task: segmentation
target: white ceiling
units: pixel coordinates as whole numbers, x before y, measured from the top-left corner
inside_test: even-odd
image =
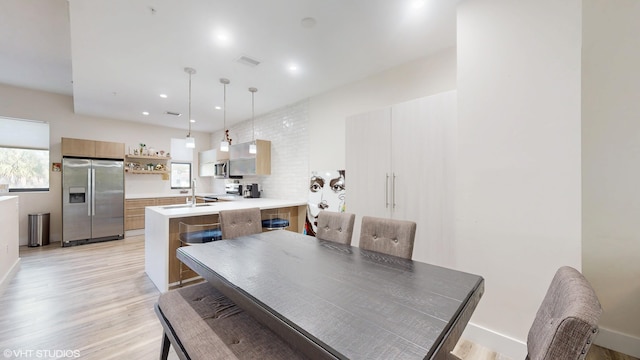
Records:
[[[127,120],[186,129],[188,114],[188,76],[183,69],[190,66],[198,72],[192,76],[192,130],[211,132],[222,129],[223,111],[213,109],[223,105],[223,86],[219,81],[223,76],[231,81],[227,88],[227,124],[251,118],[251,95],[247,88],[258,87],[255,97],[256,116],[455,45],[455,11],[458,0],[428,0],[421,8],[412,7],[414,0],[48,0],[0,0],[0,83],[73,95],[75,112],[79,114]],[[259,60],[260,64],[253,68],[236,61],[242,55]],[[315,27],[304,27],[301,20],[308,17],[316,19]],[[216,36],[223,30],[230,39],[224,43]],[[166,111],[184,113],[181,117],[166,115]],[[299,69],[292,73],[288,68],[294,62]],[[167,99],[159,98],[161,93],[167,94]]]

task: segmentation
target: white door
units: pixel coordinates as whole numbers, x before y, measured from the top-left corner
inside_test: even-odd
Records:
[[[389,217],[391,209],[390,183],[391,179],[391,154],[390,150],[391,142],[391,108],[387,108],[349,117],[346,121],[346,165],[345,172],[346,194],[346,212],[356,214],[352,244],[357,246],[359,242],[360,227],[362,216]]]
[[[413,259],[438,264],[444,264],[451,258],[453,222],[453,187],[455,183],[456,121],[456,91],[450,91],[392,106],[392,167],[395,178],[394,199],[393,218],[413,221],[417,223],[416,240],[414,246]]]

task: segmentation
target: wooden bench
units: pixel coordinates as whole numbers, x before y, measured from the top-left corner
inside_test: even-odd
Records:
[[[306,359],[306,357],[252,317],[208,283],[206,282],[162,293],[154,308],[164,329],[160,359],[167,359],[170,345],[173,346],[179,358],[183,360],[214,359]]]

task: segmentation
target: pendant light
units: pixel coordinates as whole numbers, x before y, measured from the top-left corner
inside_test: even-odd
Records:
[[[256,91],[257,93],[257,88],[253,87],[251,87],[248,89],[251,93],[252,99],[252,143],[250,144],[249,151],[250,154],[256,154],[257,152],[257,147],[255,139],[255,130],[254,109],[254,96]]]
[[[229,142],[227,141],[228,133],[226,127],[226,87],[230,82],[229,80],[225,78],[221,78],[220,81],[223,85],[224,90],[223,107],[223,136],[222,140],[220,144],[220,151],[227,152],[229,151]]]
[[[189,74],[189,93],[188,116],[188,125],[189,131],[186,137],[186,143],[185,143],[187,148],[195,148],[195,140],[191,135],[191,75],[197,73],[195,69],[188,67],[184,67],[184,71]]]

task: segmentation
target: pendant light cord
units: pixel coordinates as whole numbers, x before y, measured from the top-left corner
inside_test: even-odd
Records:
[[[252,96],[252,141],[255,145],[255,113],[254,98],[255,92],[259,91],[258,90],[258,89],[254,87],[250,87],[248,90],[251,92]]]
[[[189,97],[188,116],[188,125],[189,123],[188,130],[189,128],[188,137],[192,136],[191,135],[191,93],[192,89],[191,80],[192,73],[190,71],[189,74]]]
[[[226,141],[226,130],[227,132],[226,125],[226,87],[230,82],[228,79],[224,78],[220,78],[220,83],[224,84],[223,85],[223,139],[222,137],[223,142]]]

